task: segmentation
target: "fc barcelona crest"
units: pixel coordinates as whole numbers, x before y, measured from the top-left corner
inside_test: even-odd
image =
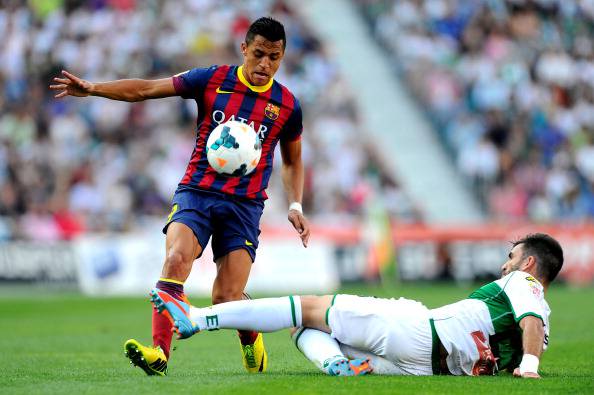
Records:
[[[277,119],[280,113],[280,109],[279,106],[277,106],[271,103],[268,103],[265,108],[265,114],[269,119],[274,120],[273,121]]]

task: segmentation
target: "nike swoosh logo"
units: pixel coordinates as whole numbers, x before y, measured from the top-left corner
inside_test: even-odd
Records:
[[[245,243],[245,245],[249,246],[253,246],[253,243],[249,242],[251,241],[246,240]]]
[[[221,90],[221,88],[219,87],[216,88],[216,93],[223,94],[230,94],[234,93],[233,91],[229,91]]]

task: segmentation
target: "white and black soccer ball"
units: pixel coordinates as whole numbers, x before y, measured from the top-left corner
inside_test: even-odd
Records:
[[[212,131],[208,138],[206,147],[207,151],[207,158],[210,165],[218,173],[230,176],[243,176],[252,172],[258,164],[260,159],[262,150],[260,141],[258,135],[250,125],[237,121],[229,121],[220,124]]]

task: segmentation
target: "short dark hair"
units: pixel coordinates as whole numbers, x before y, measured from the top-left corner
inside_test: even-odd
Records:
[[[276,20],[270,17],[261,17],[251,24],[246,34],[245,41],[248,45],[254,40],[256,35],[260,35],[272,42],[282,40],[283,42],[283,51],[286,47],[286,39],[285,30],[283,24]]]
[[[514,247],[521,244],[523,245],[523,254],[522,259],[532,255],[536,258],[538,275],[543,278],[549,283],[553,281],[563,266],[564,257],[562,248],[558,241],[546,234],[542,233],[529,234],[519,240],[512,242]]]

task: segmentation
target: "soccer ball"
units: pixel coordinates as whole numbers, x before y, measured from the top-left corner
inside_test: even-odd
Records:
[[[229,121],[220,124],[213,130],[208,138],[206,147],[207,151],[207,158],[210,165],[218,173],[230,176],[243,176],[252,172],[258,164],[261,156],[261,144],[258,135],[250,125],[237,121]]]

